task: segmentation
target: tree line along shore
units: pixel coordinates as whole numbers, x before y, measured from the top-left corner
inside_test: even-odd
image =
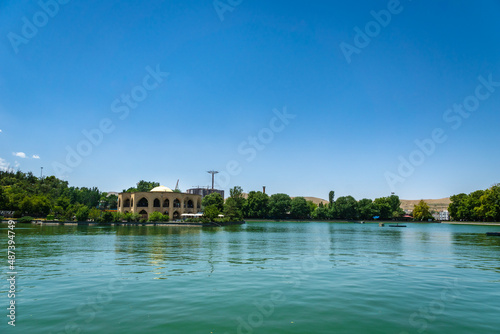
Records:
[[[373,200],[366,198],[358,200],[351,196],[335,197],[335,192],[330,190],[328,202],[316,204],[302,197],[294,197],[281,193],[269,195],[260,191],[251,191],[245,196],[241,187],[235,186],[230,191],[230,195],[225,201],[219,193],[213,193],[204,197],[202,201],[203,216],[199,218],[191,218],[190,221],[238,221],[246,219],[303,220],[400,220],[406,215],[401,206],[401,201],[397,195],[377,198]],[[37,217],[49,220],[111,222],[125,221],[140,222],[142,218],[138,213],[117,213],[117,196],[100,191],[97,187],[70,187],[68,183],[53,176],[41,178],[36,177],[30,172],[8,170],[0,172],[0,211],[9,212],[20,221],[30,221]],[[451,219],[459,221],[484,222],[500,222],[500,185],[496,184],[488,189],[475,191],[469,194],[461,193],[450,197],[451,202],[448,209]],[[421,201],[413,207],[410,219],[417,221],[427,221],[433,219],[431,210],[425,201]],[[149,191],[160,184],[141,180],[136,186],[123,190],[124,192]],[[153,212],[147,221],[168,221],[169,217],[159,212]]]

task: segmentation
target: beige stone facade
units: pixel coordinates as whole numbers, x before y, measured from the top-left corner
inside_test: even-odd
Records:
[[[168,188],[162,186],[156,188],[149,192],[122,193],[118,194],[118,212],[123,213],[128,213],[128,212],[141,214],[146,220],[152,212],[160,212],[169,216],[171,220],[179,219],[183,213],[196,213],[201,211],[201,204],[202,196],[198,195],[174,192]]]

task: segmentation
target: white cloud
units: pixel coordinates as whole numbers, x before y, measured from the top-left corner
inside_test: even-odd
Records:
[[[23,152],[13,152],[13,155],[21,158],[26,158],[26,154]]]
[[[2,133],[2,130],[0,128],[0,133]]]
[[[35,154],[35,155],[32,156],[33,159],[40,159],[40,156]]]
[[[7,161],[2,158],[0,158],[0,170],[5,171],[10,167],[10,165]]]

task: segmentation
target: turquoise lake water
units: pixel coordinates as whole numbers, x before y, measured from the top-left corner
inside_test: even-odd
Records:
[[[16,328],[8,326],[7,225],[1,224],[2,266],[1,302],[3,312],[0,333],[273,333],[500,333],[500,237],[486,237],[487,231],[500,231],[500,227],[433,224],[408,224],[407,228],[380,227],[376,224],[312,223],[285,223],[266,222],[219,228],[181,227],[96,227],[16,225]]]

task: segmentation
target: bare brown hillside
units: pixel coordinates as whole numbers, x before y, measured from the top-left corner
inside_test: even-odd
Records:
[[[439,211],[446,210],[448,209],[448,205],[451,203],[450,198],[444,198],[440,199],[423,199],[429,206],[431,210]],[[414,206],[414,205],[418,204],[420,200],[403,200],[402,198],[401,203],[401,208],[404,210],[413,210]]]

